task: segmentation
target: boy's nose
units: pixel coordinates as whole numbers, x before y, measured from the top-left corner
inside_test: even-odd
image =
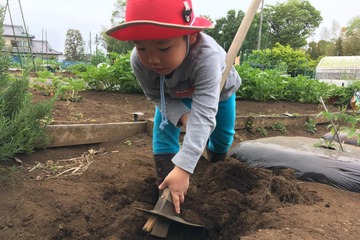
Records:
[[[160,59],[156,56],[158,55],[152,54],[151,53],[148,57],[148,60],[150,64],[156,64],[160,63]]]

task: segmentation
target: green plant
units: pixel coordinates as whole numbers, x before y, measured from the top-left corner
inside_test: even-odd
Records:
[[[56,91],[56,87],[47,79],[43,78],[36,78],[33,82],[31,86],[37,90],[41,92],[42,95],[49,96],[54,96]]]
[[[331,123],[328,127],[331,129],[331,133],[334,136],[340,132],[345,133],[349,138],[352,137],[356,136],[358,144],[360,144],[360,133],[356,132],[357,125],[360,123],[360,119],[358,115],[353,113],[348,113],[344,107],[340,112],[335,113],[326,111],[324,111],[318,114],[318,116],[322,116],[327,119],[331,121]]]
[[[271,129],[274,131],[278,131],[284,134],[286,133],[286,128],[284,124],[280,122],[279,122],[275,123],[275,124],[271,126]]]
[[[78,63],[71,65],[66,68],[66,70],[71,72],[75,74],[76,75],[81,75],[81,73],[83,73],[87,71],[89,67],[93,66],[87,63],[80,62],[76,62]]]
[[[2,53],[0,56],[0,161],[5,161],[19,153],[25,152],[30,153],[36,148],[45,147],[49,140],[45,127],[50,123],[52,113],[53,101],[33,103],[31,94],[29,92],[29,76],[28,78],[29,69],[25,69],[23,77],[17,78],[10,78],[7,73],[9,65],[10,59],[6,53]],[[0,34],[2,34],[3,25],[3,16],[0,9]],[[4,45],[4,40],[0,37],[0,49],[3,49]]]
[[[71,118],[70,120],[74,122],[76,122],[81,121],[84,117],[84,115],[82,113],[78,112],[74,113],[71,114]]]
[[[257,132],[262,136],[264,137],[268,135],[268,131],[264,128],[263,127],[259,127],[256,129],[256,133]]]
[[[357,143],[360,144],[360,132],[355,131],[360,123],[360,116],[357,114],[353,112],[348,113],[345,106],[339,112],[335,113],[328,111],[328,110],[322,98],[320,96],[320,102],[323,104],[325,111],[320,112],[317,116],[317,117],[322,116],[326,119],[330,121],[331,124],[327,127],[331,129],[331,135],[332,133],[333,137],[329,144],[330,146],[335,138],[340,139],[339,135],[339,131],[346,134],[348,138],[355,137],[357,138]],[[339,142],[341,150],[344,151],[341,142]]]
[[[37,71],[36,73],[39,78],[51,79],[54,78],[54,74],[52,72],[45,70],[43,71]]]
[[[88,67],[86,72],[81,73],[81,77],[85,80],[88,85],[89,89],[94,90],[102,90],[115,92],[132,93],[143,93],[139,83],[136,79],[131,68],[130,63],[130,51],[126,54],[109,53],[112,63],[111,65],[103,64],[98,67],[92,66]]]
[[[295,101],[305,103],[319,103],[320,95],[326,100],[333,98],[338,98],[335,105],[346,106],[356,90],[360,88],[360,81],[355,81],[351,84],[345,87],[340,87],[335,85],[322,82],[299,75],[295,77],[291,77],[276,69],[261,70],[261,69],[251,67],[248,63],[245,62],[241,65],[236,65],[235,67],[242,79],[242,84],[237,93],[237,98],[244,99],[250,99],[260,101],[271,101],[278,100]]]
[[[35,63],[35,69],[32,67],[34,67],[32,64],[31,69],[33,71],[38,71],[36,72],[37,74],[42,71],[47,71],[52,73],[56,71],[56,70],[60,70],[60,65],[61,65],[58,61],[53,59],[49,59],[35,58],[34,62],[33,59],[30,58],[26,61],[28,62]],[[41,72],[40,74],[42,74]]]
[[[90,61],[92,65],[96,66],[101,63],[108,63],[108,58],[106,56],[106,52],[99,50],[97,50],[95,54],[91,57]]]
[[[317,129],[316,128],[316,122],[313,120],[315,119],[309,118],[307,122],[305,122],[305,129],[310,132],[314,134],[315,134]]]
[[[246,123],[246,130],[250,132],[253,132],[254,129],[252,120],[248,120]]]
[[[316,148],[324,148],[328,149],[335,150],[334,144],[332,143],[333,142],[325,139],[321,139],[321,140],[313,145]]]
[[[79,92],[86,89],[86,84],[84,80],[83,79],[65,78],[63,80],[53,81],[53,83],[56,87],[59,92],[61,99],[66,100],[68,100],[74,102],[80,101],[82,97],[79,94]]]
[[[45,126],[51,122],[52,108],[54,100],[48,102],[44,102],[33,104],[31,95],[28,92],[29,82],[25,77],[21,79],[18,79],[5,87],[1,86],[0,93],[0,144],[0,160],[6,160],[18,153],[25,152],[31,153],[34,148],[45,147],[49,141],[49,137],[46,133]]]

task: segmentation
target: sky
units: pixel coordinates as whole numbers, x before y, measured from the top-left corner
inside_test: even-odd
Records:
[[[36,40],[43,40],[47,39],[53,49],[64,53],[64,46],[66,38],[66,32],[70,29],[80,30],[83,38],[86,44],[86,53],[95,52],[94,39],[103,29],[109,29],[111,26],[110,21],[116,0],[63,0],[59,1],[47,0],[9,0],[9,8],[5,15],[5,24],[11,24],[10,15],[14,25],[24,25],[24,21],[28,29],[29,34],[34,35]],[[316,9],[320,11],[323,21],[312,40],[317,40],[319,33],[323,27],[331,28],[333,20],[337,21],[341,26],[345,26],[352,18],[360,15],[360,0],[308,0]],[[214,20],[221,17],[225,17],[228,11],[232,9],[246,12],[251,4],[251,0],[241,0],[237,1],[231,0],[193,0],[193,8],[196,16],[203,15],[209,16]],[[264,4],[275,5],[273,4],[286,2],[286,0],[264,0]],[[23,21],[21,12],[23,13],[24,19]],[[90,48],[90,42],[92,43]]]

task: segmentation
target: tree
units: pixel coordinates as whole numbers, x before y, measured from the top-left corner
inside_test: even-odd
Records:
[[[289,0],[284,3],[278,3],[275,5],[267,5],[264,9],[264,18],[269,26],[269,30],[271,45],[272,47],[277,42],[283,45],[288,45],[294,48],[299,48],[305,46],[307,43],[306,39],[310,37],[320,25],[322,18],[319,11],[314,8],[307,0]]]
[[[347,29],[346,27],[347,34],[349,34],[357,31],[360,30],[360,14],[359,16],[352,18],[349,23]]]
[[[308,44],[308,49],[307,47],[306,51],[309,55],[311,59],[317,59],[320,55],[318,47],[318,43],[314,41],[313,41]]]
[[[338,42],[334,42],[323,40],[318,41],[320,42],[310,42],[306,51],[309,55],[310,55],[311,59],[315,60],[323,56],[333,56],[338,55],[337,46],[340,46],[341,43],[337,41]]]
[[[346,29],[343,39],[343,49],[344,55],[351,56],[360,55],[360,43],[359,45],[360,39],[360,16],[356,17],[354,17],[349,23],[347,28]]]
[[[213,29],[208,29],[203,31],[213,37],[227,52],[229,49],[235,36],[242,21],[246,14],[241,10],[237,12],[234,10],[229,10],[226,17],[223,17],[219,19],[216,19],[216,23]],[[242,58],[253,50],[257,49],[259,28],[259,24],[260,20],[259,14],[256,14],[252,23],[245,38],[241,48],[241,52]],[[264,43],[266,42],[266,34],[261,35],[261,42]],[[265,33],[267,32],[267,25],[263,26],[263,30]],[[206,17],[210,20],[212,19]]]
[[[115,52],[120,54],[125,53],[126,53],[134,47],[133,43],[132,42],[124,41],[120,41],[113,38],[105,34],[106,30],[104,30],[101,35],[104,40],[106,46],[106,50],[109,52]],[[115,9],[112,13],[110,21],[111,21],[112,27],[116,26],[121,23],[125,21],[126,0],[117,0],[115,4],[114,5]]]
[[[344,47],[343,38],[341,37],[339,37],[336,42],[335,45],[336,55],[339,56],[344,56]]]
[[[110,19],[112,26],[115,26],[119,24],[120,23],[122,23],[125,19],[126,1],[124,0],[117,0],[114,5],[115,9],[112,13],[111,19]]]
[[[65,47],[65,56],[66,60],[73,61],[83,61],[85,60],[84,49],[84,42],[81,34],[79,30],[69,29],[67,32],[66,36]]]
[[[216,25],[215,23],[214,29],[209,29],[204,32],[208,33],[211,36],[227,51],[231,45],[232,41],[236,34],[238,28],[244,16],[244,12],[240,10],[237,14],[235,10],[230,10],[227,12],[227,16],[216,20]]]

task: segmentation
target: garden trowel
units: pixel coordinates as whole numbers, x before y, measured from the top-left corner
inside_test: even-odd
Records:
[[[158,200],[153,210],[149,210],[138,208],[135,209],[146,212],[151,214],[151,216],[145,224],[143,228],[144,231],[150,232],[151,235],[163,238],[166,238],[170,224],[172,221],[189,226],[193,227],[197,227],[204,228],[204,226],[197,224],[190,223],[186,221],[182,218],[177,215],[175,211],[174,206],[172,202],[171,192],[167,187],[160,195]]]

